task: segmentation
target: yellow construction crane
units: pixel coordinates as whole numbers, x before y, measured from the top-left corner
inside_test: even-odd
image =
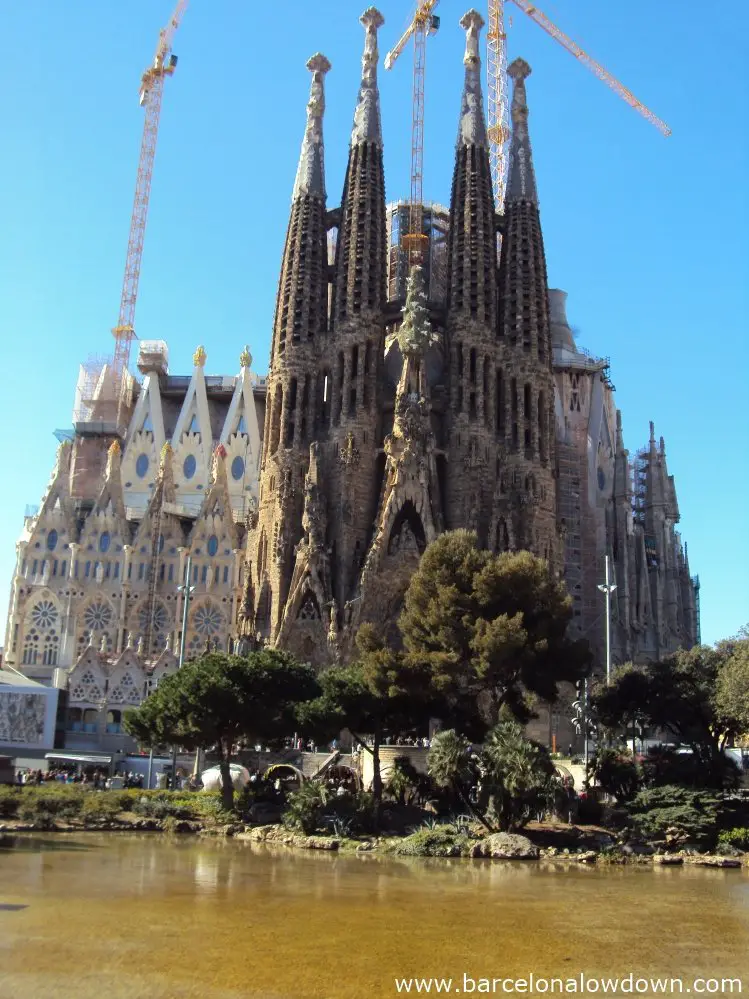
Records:
[[[412,135],[411,170],[411,182],[408,233],[402,235],[401,241],[408,254],[410,263],[418,263],[429,239],[423,232],[423,159],[424,137],[424,89],[427,35],[434,33],[439,28],[439,18],[432,13],[439,0],[425,0],[418,6],[411,23],[391,51],[387,53],[384,63],[386,69],[390,70],[412,36],[414,41]]]
[[[487,67],[488,117],[492,179],[496,205],[501,210],[504,200],[507,166],[507,141],[509,137],[509,102],[507,86],[507,54],[505,24],[505,0],[488,0]],[[632,107],[661,131],[665,137],[671,134],[670,128],[641,102],[602,66],[566,35],[541,11],[529,0],[508,0],[528,16]]]
[[[142,75],[139,97],[145,116],[128,244],[118,323],[112,330],[115,337],[112,384],[119,393],[117,412],[117,426],[121,423],[131,343],[135,337],[134,322],[143,247],[165,77],[173,75],[178,59],[171,51],[173,38],[187,6],[188,0],[178,0],[166,27],[161,30],[153,61]]]

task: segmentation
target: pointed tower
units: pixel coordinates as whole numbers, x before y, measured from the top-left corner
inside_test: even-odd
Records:
[[[547,275],[537,193],[528,129],[528,112],[525,82],[531,71],[527,63],[519,58],[507,70],[514,83],[511,111],[512,129],[499,276],[499,317],[498,332],[502,361],[498,381],[496,420],[506,460],[503,492],[513,510],[514,547],[530,549],[560,569],[556,520],[554,390],[552,370]]]
[[[386,215],[383,152],[377,72],[378,53],[377,32],[384,20],[377,8],[369,7],[359,19],[365,31],[361,81],[355,110],[341,207],[335,261],[330,334],[318,380],[324,387],[317,397],[323,401],[317,418],[320,438],[326,442],[320,452],[319,465],[330,504],[329,539],[331,550],[331,576],[336,612],[353,596],[367,545],[370,540],[382,476],[382,459],[378,460],[377,446],[382,439],[380,386],[384,351],[386,291]]]
[[[478,11],[470,10],[459,22],[466,32],[465,71],[451,196],[448,250],[448,293],[446,335],[449,360],[450,406],[447,429],[447,473],[446,506],[448,528],[470,526],[479,530],[480,544],[491,543],[487,535],[496,469],[496,400],[498,369],[496,245],[498,232],[491,180],[488,141],[483,108],[479,35],[484,22]]]
[[[256,625],[261,636],[273,639],[278,630],[294,567],[294,547],[301,537],[302,489],[308,458],[313,406],[310,378],[315,368],[320,338],[326,334],[328,290],[327,267],[326,204],[323,138],[324,80],[331,63],[319,52],[306,63],[312,77],[305,132],[294,187],[276,305],[261,464],[259,517],[257,527],[248,537],[248,557],[255,573]]]
[[[426,368],[427,351],[436,338],[431,326],[422,267],[411,268],[402,323],[397,334],[403,362],[396,394],[393,429],[383,442],[386,461],[383,489],[375,524],[375,533],[362,570],[359,599],[351,605],[351,615],[346,621],[349,643],[362,621],[372,622],[381,630],[389,632],[393,641],[399,641],[396,623],[409,580],[425,548],[444,529],[437,476],[435,437],[432,427],[432,405]]]

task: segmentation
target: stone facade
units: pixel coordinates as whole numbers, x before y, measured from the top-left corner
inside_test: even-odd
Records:
[[[246,649],[261,641],[285,647],[318,666],[347,659],[357,626],[371,620],[393,633],[405,590],[424,547],[443,530],[467,526],[493,551],[529,548],[565,576],[574,604],[574,629],[590,640],[602,665],[604,559],[609,554],[614,582],[612,646],[615,660],[648,659],[699,640],[698,611],[685,548],[674,528],[680,516],[662,442],[654,440],[631,461],[625,448],[607,365],[577,347],[564,315],[564,293],[549,289],[528,126],[527,63],[513,62],[512,134],[506,204],[493,204],[479,58],[480,15],[465,15],[465,69],[449,212],[434,205],[424,211],[426,247],[405,281],[402,252],[388,242],[405,221],[403,205],[387,213],[377,74],[379,13],[371,7],[361,18],[366,37],[341,207],[327,207],[323,148],[324,86],[330,64],[320,53],[310,58],[311,89],[282,262],[267,379],[252,374],[246,348],[236,376],[206,376],[206,350],[197,349],[189,377],[170,376],[164,343],[142,343],[124,431],[116,428],[108,368],[86,369],[79,380],[73,430],[62,436],[52,477],[39,509],[28,514],[18,546],[5,643],[6,662],[44,683],[70,687],[84,657],[98,656],[106,687],[92,703],[73,698],[70,707],[103,717],[116,663],[137,656],[133,689],[144,689],[161,655],[175,656],[184,639],[186,656],[213,647]],[[184,637],[182,590],[189,560],[193,590]]]

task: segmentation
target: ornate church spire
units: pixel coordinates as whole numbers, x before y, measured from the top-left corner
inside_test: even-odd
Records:
[[[461,316],[493,328],[496,314],[496,238],[495,215],[481,86],[481,62],[479,52],[479,33],[484,21],[478,11],[470,10],[459,22],[466,32],[465,71],[451,198],[451,220],[448,255],[449,277],[449,314],[454,318]]]
[[[323,117],[325,108],[324,87],[324,77],[332,66],[324,55],[317,53],[307,61],[307,67],[313,75],[311,83],[310,96],[307,106],[307,120],[292,197],[293,200],[305,195],[311,195],[324,200],[326,196],[324,170]]]
[[[522,349],[531,359],[535,358],[545,367],[550,364],[550,327],[547,273],[528,129],[528,112],[525,82],[531,71],[525,60],[516,59],[507,70],[514,82],[509,176],[505,205],[505,224],[500,265],[500,293],[502,304],[499,333],[508,340],[511,347]]]
[[[324,77],[331,67],[326,57],[318,53],[311,57],[306,65],[312,76],[305,131],[292,196],[292,203],[278,292],[273,341],[273,358],[282,357],[292,344],[310,340],[327,328],[327,252],[323,134],[324,94]]]
[[[511,107],[512,133],[509,160],[509,172],[506,193],[506,203],[514,201],[526,201],[538,206],[538,200],[528,127],[528,111],[525,81],[531,73],[531,67],[522,59],[516,59],[508,68],[507,72],[514,82],[513,96]]]
[[[365,45],[362,60],[362,76],[354,118],[349,156],[342,200],[341,215],[336,252],[335,287],[333,314],[334,332],[362,314],[379,314],[385,301],[386,237],[384,176],[377,69],[378,54],[377,31],[385,20],[376,8],[370,7],[359,18],[365,29]]]

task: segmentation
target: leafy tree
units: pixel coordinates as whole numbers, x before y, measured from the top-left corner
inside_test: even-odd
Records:
[[[732,729],[734,735],[749,736],[749,628],[743,627],[738,637],[719,644],[717,649],[724,658],[718,674],[715,698],[716,708],[720,716]]]
[[[373,762],[373,795],[378,808],[381,801],[383,788],[380,764],[380,748],[385,732],[408,731],[427,724],[433,713],[434,702],[429,685],[429,678],[422,663],[411,662],[400,652],[387,647],[370,625],[363,625],[357,636],[358,661],[348,666],[333,667],[319,675],[322,694],[311,703],[300,706],[297,716],[301,730],[313,732],[328,738],[347,728],[365,751],[371,754]]]
[[[482,796],[487,802],[487,812],[490,818],[495,820],[502,831],[512,831],[523,827],[535,815],[550,806],[559,787],[559,783],[554,766],[546,749],[525,737],[523,729],[516,720],[508,718],[501,721],[489,732],[480,755],[482,775]]]
[[[230,767],[237,744],[243,740],[273,741],[294,731],[296,706],[301,702],[311,700],[320,693],[312,668],[300,664],[288,653],[272,650],[253,652],[246,658],[214,652],[187,663],[176,673],[162,679],[157,688],[140,707],[125,714],[125,729],[143,745],[153,747],[175,743],[191,749],[216,747],[219,754],[224,808],[231,808],[234,801]]]
[[[531,716],[525,698],[528,691],[547,701],[555,701],[559,681],[575,681],[586,673],[591,659],[587,643],[566,638],[566,629],[573,613],[564,585],[553,578],[546,562],[526,552],[496,554],[478,549],[476,534],[460,530],[443,534],[427,548],[409,585],[399,626],[410,659],[427,665],[437,694],[445,698],[453,715],[447,716],[465,732],[465,719],[475,716],[478,704],[484,729],[498,720],[500,709],[506,704],[521,721]]]
[[[728,696],[721,698],[719,679],[725,677],[725,690],[729,689],[729,679],[741,676],[741,658],[734,658],[725,643],[714,648],[698,646],[690,650],[680,650],[660,661],[638,666],[628,664],[615,675],[611,686],[599,688],[594,692],[593,702],[601,722],[609,728],[627,728],[635,718],[645,721],[649,727],[669,733],[678,743],[690,747],[706,785],[717,787],[736,779],[735,768],[722,751],[741,729],[740,700],[734,701]]]

